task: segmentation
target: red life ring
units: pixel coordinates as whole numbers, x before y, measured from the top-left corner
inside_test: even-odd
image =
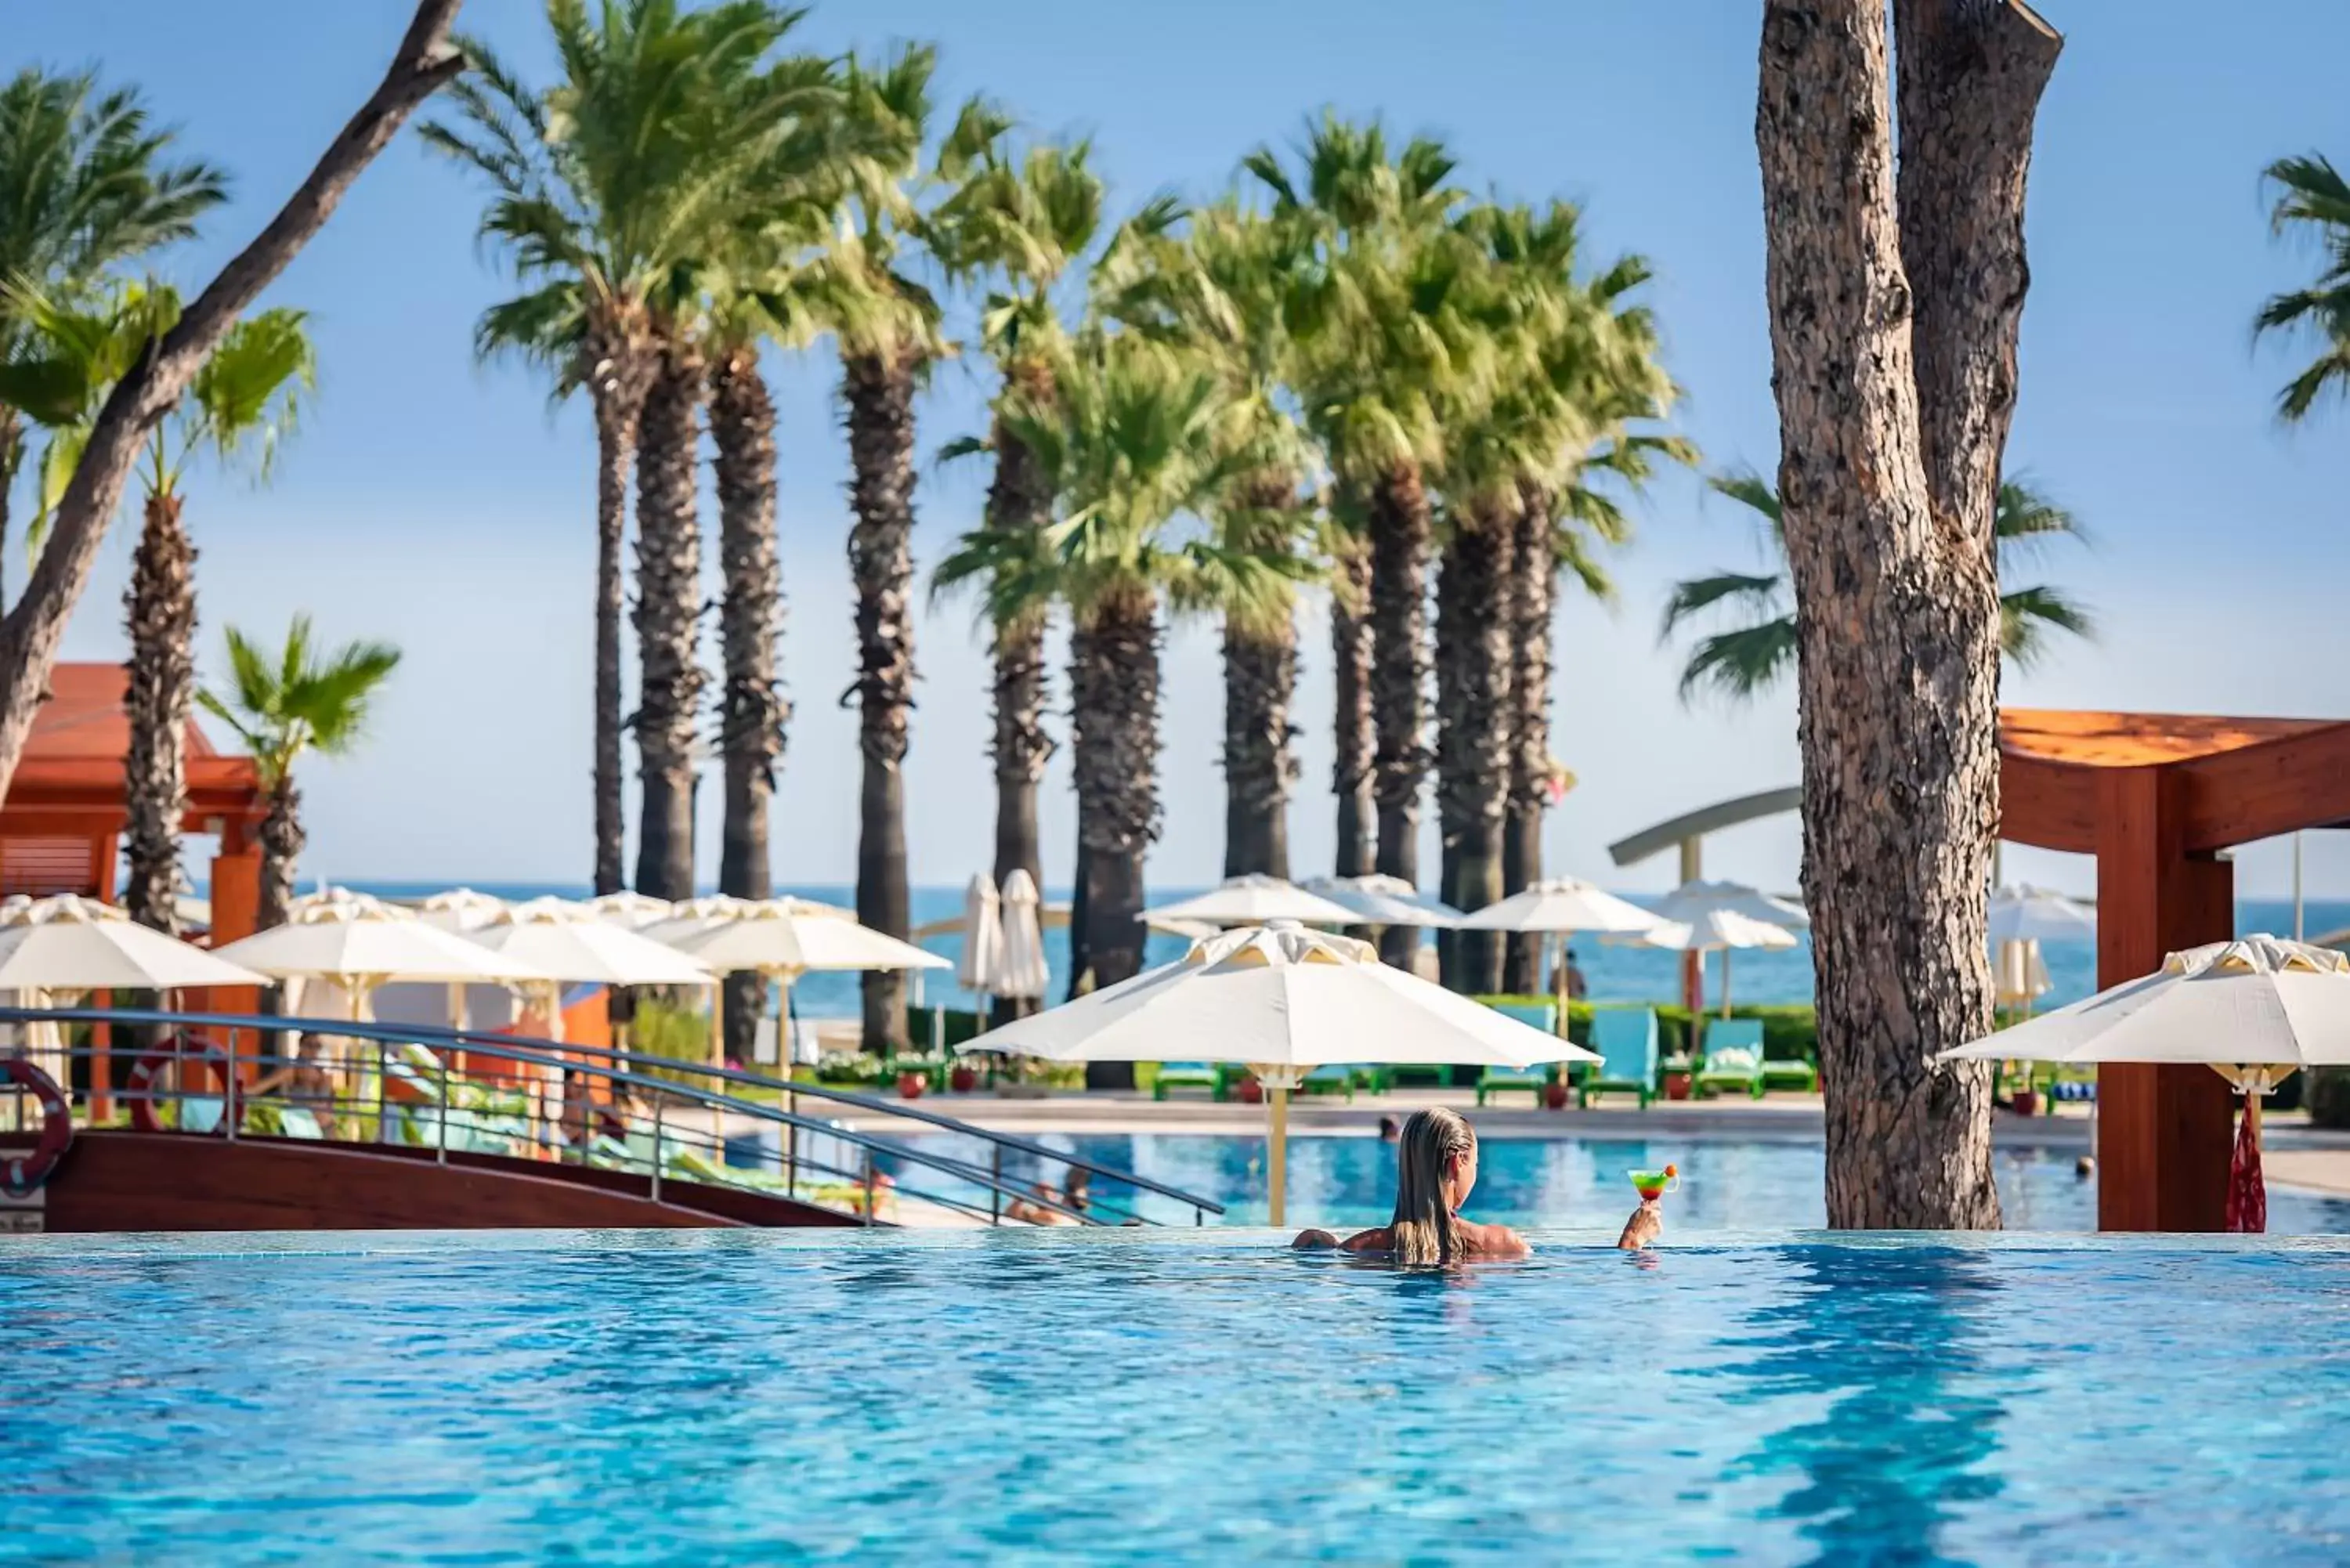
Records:
[[[39,1140],[32,1151],[14,1154],[0,1162],[0,1186],[10,1197],[22,1197],[42,1185],[73,1140],[70,1106],[54,1081],[27,1057],[13,1055],[0,1058],[0,1077],[30,1093],[42,1111],[43,1120]]]
[[[189,1090],[184,1075],[190,1064],[200,1062],[212,1071],[214,1092],[225,1096],[230,1068],[226,1054],[213,1041],[173,1033],[163,1038],[155,1048],[139,1057],[129,1072],[122,1096],[129,1104],[133,1128],[141,1133],[154,1133],[182,1130],[164,1125],[153,1086],[155,1077],[166,1065],[178,1064],[182,1075],[179,1089],[183,1096]],[[212,1132],[224,1137],[228,1131],[225,1114]]]

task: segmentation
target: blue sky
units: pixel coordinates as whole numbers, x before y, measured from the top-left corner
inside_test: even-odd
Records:
[[[2272,157],[2316,148],[2350,157],[2350,115],[2338,90],[2350,12],[2334,0],[2266,0],[2260,26],[2218,27],[2183,0],[2047,0],[2069,43],[2043,110],[2032,177],[2022,392],[2010,458],[2085,520],[2095,547],[2059,549],[2042,566],[2095,607],[2104,632],[2009,683],[2012,703],[2291,714],[2350,712],[2338,655],[2350,545],[2340,502],[2350,476],[2350,409],[2285,432],[2269,412],[2292,357],[2249,341],[2257,303],[2314,265],[2267,234],[2258,171]],[[470,326],[503,280],[472,239],[479,192],[458,171],[403,137],[268,296],[315,312],[323,387],[269,490],[204,475],[189,488],[209,665],[224,622],[266,629],[307,608],[329,635],[391,637],[409,655],[362,757],[311,769],[309,875],[416,879],[584,879],[588,868],[592,437],[581,409],[554,410],[528,371],[472,362]],[[985,89],[1045,132],[1091,132],[1121,210],[1166,187],[1211,194],[1253,144],[1286,141],[1322,104],[1444,136],[1470,180],[1512,197],[1584,202],[1595,254],[1648,254],[1672,369],[1690,391],[1679,421],[1716,465],[1776,462],[1752,122],[1758,8],[1720,0],[1674,5],[1333,3],[821,0],[803,31],[825,51],[918,37],[941,46],[941,99]],[[234,171],[236,202],[161,270],[197,283],[265,219],[373,83],[410,10],[405,0],[84,0],[11,8],[5,64],[99,65],[109,82],[136,82],[194,150]],[[1678,704],[1675,658],[1654,636],[1659,598],[1676,576],[1760,559],[1739,509],[1677,479],[1641,507],[1641,538],[1615,562],[1621,602],[1562,610],[1555,749],[1584,782],[1549,825],[1551,864],[1635,888],[1669,882],[1669,864],[1615,871],[1604,845],[1672,812],[1797,777],[1792,693],[1742,713]],[[837,705],[853,666],[835,363],[824,351],[777,359],[789,691],[797,706],[776,809],[776,874],[791,882],[847,880],[854,869],[855,716]],[[946,605],[925,617],[908,799],[915,880],[959,883],[988,853],[985,668],[967,607]],[[1160,887],[1211,881],[1221,860],[1220,698],[1211,631],[1181,628],[1168,650],[1166,833],[1149,868]],[[1302,782],[1291,825],[1300,874],[1329,864],[1328,665],[1319,607],[1307,612]],[[66,643],[68,658],[119,658],[130,529],[119,525]],[[923,470],[918,499],[922,558],[976,521],[985,475],[966,464]],[[1716,838],[1708,870],[1784,887],[1797,876],[1792,820]],[[982,367],[947,366],[920,408],[924,454],[982,423]],[[463,23],[543,78],[542,14],[533,0],[469,0]],[[1063,876],[1075,827],[1064,769],[1046,788],[1048,880]],[[2311,840],[2311,888],[2350,894],[2350,835]],[[2240,889],[2281,891],[2290,875],[2281,845],[2241,856]],[[2086,889],[2087,861],[2023,853],[2009,869]],[[715,867],[715,788],[703,859]]]

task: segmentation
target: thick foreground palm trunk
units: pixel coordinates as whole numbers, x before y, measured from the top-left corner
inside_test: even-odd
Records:
[[[192,572],[196,554],[182,524],[181,496],[166,493],[150,496],[124,600],[130,650],[125,702],[129,736],[125,767],[127,821],[124,841],[127,868],[122,903],[133,919],[160,931],[176,934],[182,821],[185,799],[185,733],[193,701],[196,610]]]
[[[702,552],[697,510],[698,427],[704,379],[698,357],[689,347],[666,348],[641,411],[638,463],[638,597],[634,617],[640,658],[639,705],[635,724],[640,763],[640,825],[636,888],[668,900],[690,898],[693,891],[693,781],[696,720],[704,676],[698,659]]]
[[[733,349],[712,364],[710,376],[710,415],[720,527],[723,681],[719,709],[724,806],[718,879],[722,894],[760,900],[771,897],[770,805],[776,763],[783,753],[788,707],[781,695],[776,665],[784,600],[776,535],[775,411],[754,348]],[[728,976],[724,1011],[724,1055],[739,1061],[752,1061],[767,986],[760,976],[748,972]]]
[[[1359,877],[1372,872],[1374,808],[1371,787],[1374,751],[1371,700],[1372,641],[1369,610],[1371,567],[1368,547],[1359,541],[1342,540],[1332,554],[1331,620],[1335,692],[1333,788],[1337,799],[1336,876]]]
[[[1550,758],[1551,628],[1556,569],[1552,545],[1551,499],[1535,487],[1523,487],[1514,525],[1506,612],[1511,645],[1509,701],[1510,755],[1509,799],[1504,831],[1503,893],[1506,898],[1543,880],[1542,838]],[[1524,995],[1547,989],[1541,965],[1544,937],[1525,933],[1508,938],[1503,980],[1503,991]]]
[[[849,555],[856,588],[862,777],[857,896],[858,917],[867,926],[904,940],[910,929],[902,765],[907,753],[914,675],[910,535],[914,521],[913,400],[917,365],[910,358],[859,354],[844,359],[844,386],[852,469],[851,497],[857,519],[850,535]],[[905,977],[901,971],[868,971],[862,976],[863,1040],[868,1053],[902,1052],[909,1043]]]
[[[1507,614],[1513,535],[1507,515],[1460,517],[1444,555],[1440,599],[1438,792],[1450,880],[1441,896],[1464,911],[1482,909],[1503,897],[1503,829],[1507,815],[1511,754],[1511,623]],[[1470,994],[1491,993],[1501,985],[1501,942],[1493,933],[1461,931],[1451,941],[1445,984]]]
[[[1934,1055],[1991,1029],[1984,892],[1998,811],[1996,705],[1999,617],[1991,536],[1993,493],[2015,391],[2015,338],[2026,283],[2021,222],[2033,116],[2060,43],[2028,10],[1999,0],[1901,0],[1897,19],[1901,52],[1899,213],[1882,0],[1768,0],[1763,22],[1759,119],[1785,540],[1798,608],[1799,736],[1804,763],[1804,890],[1812,913],[1826,1134],[1827,1215],[1838,1228],[1996,1227],[2001,1212],[1990,1165],[1988,1068],[1935,1066]]]
[[[1143,958],[1144,860],[1160,826],[1158,791],[1159,656],[1155,599],[1147,593],[1120,597],[1095,608],[1083,639],[1085,657],[1072,663],[1074,761],[1084,865],[1086,950],[1097,990],[1139,974]],[[1131,1086],[1130,1064],[1089,1064],[1089,1086]]]
[[[658,361],[626,323],[595,332],[584,352],[598,441],[597,535],[594,632],[594,716],[592,784],[594,801],[594,889],[599,896],[624,888],[624,794],[621,621],[626,609],[625,552],[629,481],[635,465],[638,421]]]
[[[991,747],[997,791],[993,877],[1000,888],[1015,869],[1025,870],[1040,890],[1043,887],[1037,794],[1054,744],[1043,723],[1046,694],[1045,624],[1043,615],[1024,615],[994,627],[992,632],[993,734]],[[1052,498],[1049,485],[1029,449],[997,421],[993,441],[996,463],[984,514],[990,528],[1039,531],[1050,521]],[[994,1022],[1005,1023],[1034,1010],[1042,999],[996,999],[992,1005]],[[1023,384],[1032,398],[1050,385],[1031,375]]]
[[[1430,763],[1426,733],[1428,560],[1431,530],[1430,504],[1418,469],[1402,465],[1387,474],[1375,492],[1368,529],[1371,554],[1372,705],[1375,743],[1373,789],[1378,818],[1375,870],[1417,885],[1419,801]],[[1382,934],[1380,945],[1384,961],[1409,969],[1421,935],[1415,928],[1391,928]]]

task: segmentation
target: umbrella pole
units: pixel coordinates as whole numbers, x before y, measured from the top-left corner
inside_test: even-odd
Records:
[[[1284,1086],[1268,1087],[1269,1154],[1268,1160],[1268,1187],[1271,1224],[1276,1229],[1285,1226],[1285,1147],[1288,1089]]]
[[[1721,952],[1721,1018],[1730,1019],[1731,1011],[1731,950],[1725,947]]]

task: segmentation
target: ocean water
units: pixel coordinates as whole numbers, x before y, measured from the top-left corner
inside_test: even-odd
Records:
[[[1578,965],[1586,971],[1593,999],[1605,1002],[1670,1002],[1679,997],[1679,955],[1656,950],[1611,945],[1594,939],[1575,942]],[[1740,952],[1731,961],[1732,1000],[1759,1003],[1803,1003],[1812,999],[1812,955],[1806,940],[1791,950]],[[2054,990],[2044,1005],[2060,1005],[2095,992],[2095,952],[2088,942],[2051,942],[2043,947]],[[812,975],[794,987],[793,1006],[805,1018],[854,1017],[859,1013],[859,979],[852,975]],[[2238,903],[2238,931],[2290,935],[2293,917],[2289,901],[2247,900]],[[916,888],[910,896],[914,926],[960,918],[963,896],[961,888]],[[1068,980],[1067,932],[1055,929],[1044,933],[1053,1000],[1066,995]],[[2350,901],[2310,901],[2304,907],[2305,930],[2314,935],[2350,925]],[[479,890],[511,898],[583,896],[588,889],[577,885],[484,883]],[[968,1008],[976,1002],[944,971],[934,971],[922,980],[927,1002]],[[441,890],[441,884],[355,882],[350,886],[388,898],[415,898]],[[853,908],[854,889],[841,885],[785,887],[782,891]],[[1189,945],[1180,938],[1153,933],[1146,955],[1153,964],[1178,960]],[[951,960],[961,950],[959,932],[927,939],[924,945]],[[1709,998],[1718,998],[1721,972],[1719,954],[1707,958]],[[1171,902],[1201,888],[1153,888],[1152,902]],[[1048,891],[1049,902],[1066,902],[1066,888]]]
[[[1515,1138],[1496,1135],[1481,1139],[1479,1182],[1466,1210],[1474,1218],[1525,1230],[1619,1226],[1636,1201],[1626,1171],[1678,1166],[1680,1186],[1662,1201],[1671,1234],[1690,1238],[1823,1228],[1826,1222],[1822,1151],[1817,1137],[1783,1142],[1609,1138]],[[1140,1133],[1038,1135],[1035,1141],[1098,1166],[1128,1172],[1226,1205],[1224,1225],[1267,1224],[1265,1139],[1259,1136]],[[1292,1136],[1287,1146],[1287,1220],[1342,1230],[1384,1224],[1391,1214],[1396,1180],[1393,1147],[1368,1137]],[[2077,1175],[2074,1149],[1995,1149],[1992,1162],[2007,1231],[2088,1233],[2096,1230],[2096,1179]],[[2350,1200],[2271,1189],[2271,1234],[2350,1236]],[[1168,1225],[1191,1225],[1194,1212],[1172,1199],[1097,1184],[1097,1195],[1112,1219],[1130,1211]],[[924,1148],[985,1167],[991,1152],[981,1140],[956,1134],[927,1134],[912,1140]],[[1005,1175],[1014,1182],[1059,1181],[1062,1167],[1014,1152],[1004,1157]],[[899,1173],[887,1158],[879,1162],[916,1190],[951,1189],[955,1184],[927,1168]],[[989,1199],[976,1187],[956,1193],[983,1209]]]
[[[1437,1274],[1293,1252],[1266,1231],[723,1232],[0,1240],[0,1358],[8,1366],[0,1562],[531,1563],[1345,1562],[2338,1563],[2350,1556],[2350,1340],[2330,1331],[2350,1293],[2350,1251],[2338,1243],[1760,1236],[1625,1256],[1589,1231],[1540,1235],[1533,1260]]]

